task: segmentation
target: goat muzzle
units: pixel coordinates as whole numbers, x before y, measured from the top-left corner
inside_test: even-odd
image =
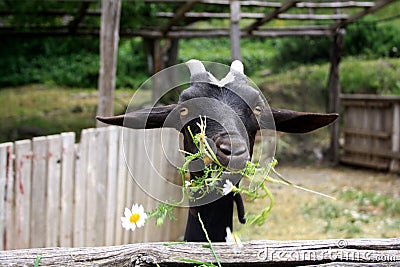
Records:
[[[237,170],[243,169],[246,165],[246,162],[250,160],[250,154],[246,142],[239,137],[226,135],[221,137],[217,138],[215,143],[217,148],[217,152],[216,154],[218,159],[222,164],[230,169]]]

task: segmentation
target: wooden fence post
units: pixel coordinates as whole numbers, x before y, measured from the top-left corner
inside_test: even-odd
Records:
[[[160,71],[164,68],[163,55],[162,47],[161,43],[161,39],[154,39],[152,43],[153,45],[153,49],[152,53],[153,57],[153,73],[151,74],[155,74]],[[152,87],[152,103],[154,104],[159,100],[163,93],[161,88],[161,84],[166,81],[160,81],[159,77],[155,75],[152,79],[153,83]]]
[[[0,144],[0,251],[7,249],[7,232],[11,229],[7,228],[8,221],[7,219],[10,215],[12,211],[10,205],[8,205],[8,196],[10,189],[9,190],[10,185],[10,181],[13,182],[12,175],[12,161],[13,143],[6,143]]]
[[[113,103],[116,74],[116,68],[119,34],[119,26],[121,6],[121,0],[102,0],[101,30],[100,35],[100,61],[99,86],[98,106],[97,115],[102,116],[113,116]],[[106,126],[102,122],[97,122],[97,127]]]
[[[234,0],[232,0],[230,4],[230,29],[231,51],[231,56],[232,60],[241,60],[240,45],[240,26],[239,24],[241,15],[240,14],[240,1]]]
[[[343,37],[345,33],[344,29],[340,29],[334,37],[334,42],[331,57],[331,62],[329,78],[328,84],[329,96],[329,112],[334,113],[340,113],[340,95],[341,91],[340,78],[339,68],[343,46]],[[340,134],[339,130],[340,124],[340,120],[338,120],[330,126],[331,139],[330,142],[330,146],[331,160],[335,163],[339,163],[339,140]]]

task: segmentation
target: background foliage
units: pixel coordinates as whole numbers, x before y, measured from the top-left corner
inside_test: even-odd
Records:
[[[29,131],[45,134],[71,130],[78,132],[82,128],[93,126],[97,100],[93,87],[97,89],[99,65],[99,41],[97,37],[56,37],[52,38],[3,38],[0,42],[0,99],[3,109],[1,118],[0,142],[28,137],[18,132],[26,132],[23,127],[30,127]],[[330,51],[332,46],[332,38],[293,37],[272,39],[264,38],[241,39],[241,51],[247,74],[256,82],[274,106],[321,112],[325,112],[328,98],[326,88],[328,76]],[[400,1],[381,11],[367,17],[346,28],[344,55],[341,66],[342,91],[346,93],[363,93],[400,94]],[[68,8],[75,10],[80,6],[79,1],[24,1],[0,0],[0,10],[13,10],[16,16],[1,16],[1,22],[5,25],[24,27],[39,26],[59,26],[63,22],[58,19],[40,18],[39,14],[42,10]],[[120,39],[119,47],[116,86],[122,91],[127,88],[137,89],[149,76],[144,44],[141,38]],[[228,37],[215,39],[195,39],[181,40],[179,44],[179,61],[184,62],[192,58],[230,64],[230,45]],[[151,26],[155,20],[155,13],[160,10],[173,11],[177,6],[155,3],[149,5],[139,1],[123,1],[121,27],[136,25]],[[213,26],[217,28],[227,26],[228,21],[214,20],[208,22],[198,21],[193,25],[199,28]],[[82,98],[89,102],[86,107],[75,102],[75,90],[82,90],[89,87],[92,92]],[[90,16],[84,18],[83,24],[98,26],[100,18]],[[200,7],[199,11],[212,12],[225,11],[223,6]],[[43,103],[34,99],[48,99],[49,94],[53,96],[50,101],[54,106],[47,104],[40,108],[32,104]],[[120,105],[117,111],[122,111],[129,101],[129,97],[117,97]],[[260,11],[243,6],[243,12]],[[21,11],[30,11],[30,16],[20,15]],[[286,21],[278,20],[278,26],[285,26]],[[100,2],[93,4],[94,9],[100,9]],[[35,112],[26,111],[26,108],[35,109]],[[80,116],[87,119],[75,119]],[[10,114],[7,110],[14,110]]]
[[[6,38],[0,42],[0,87],[25,85],[34,83],[74,87],[97,88],[99,61],[99,42],[97,37],[64,37],[60,38]],[[262,39],[243,39],[240,44],[247,75],[253,76],[259,72],[280,74],[302,65],[326,63],[329,59],[333,38],[296,37],[298,38]],[[355,66],[354,70],[363,69],[359,62],[365,59],[370,60],[380,58],[400,58],[400,25],[399,21],[400,3],[394,3],[390,7],[349,26],[346,30],[344,57],[352,56]],[[69,3],[49,0],[41,2],[0,0],[0,10],[12,10],[17,15],[2,17],[2,23],[21,27],[36,26],[59,26],[62,22],[60,17],[52,17],[34,16],[44,10],[53,9],[76,10],[81,3],[75,2]],[[120,40],[118,59],[117,88],[131,87],[136,89],[148,76],[147,62],[142,40],[138,38]],[[229,64],[230,58],[230,47],[228,38],[202,39],[181,40],[179,59],[182,63],[193,58]],[[159,3],[147,4],[149,3],[124,1],[122,6],[121,27],[136,25],[147,26],[154,24],[157,10],[173,11],[176,6]],[[360,88],[356,89],[350,86],[349,92],[390,92],[398,87],[392,73],[381,70],[379,74],[389,75],[386,79],[356,71],[345,77],[343,81],[356,80],[362,81]],[[196,10],[210,12],[227,11],[225,6],[198,6]],[[83,17],[85,25],[99,25],[99,17]],[[205,23],[218,27],[227,22],[216,20],[208,22],[197,22],[195,27],[201,27]],[[90,8],[100,9],[100,3],[93,3]],[[35,19],[30,16],[22,15],[22,11],[29,11]],[[251,12],[250,7],[244,7],[246,12]],[[279,21],[275,23],[291,23]]]

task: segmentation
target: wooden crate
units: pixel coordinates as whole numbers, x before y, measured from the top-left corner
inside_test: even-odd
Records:
[[[400,96],[356,95],[342,95],[341,98],[344,109],[344,126],[343,130],[344,142],[343,152],[340,159],[343,163],[394,172],[400,172]]]

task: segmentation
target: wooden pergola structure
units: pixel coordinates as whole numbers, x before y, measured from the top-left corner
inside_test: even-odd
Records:
[[[130,14],[125,14],[121,4],[122,0],[93,0],[51,0],[54,2],[67,3],[72,7],[67,10],[40,10],[35,12],[0,10],[0,22],[2,17],[17,15],[59,17],[63,21],[60,26],[45,26],[19,27],[0,24],[0,37],[17,36],[70,36],[87,35],[100,36],[100,59],[99,96],[98,115],[107,116],[113,115],[113,94],[115,85],[116,59],[119,37],[142,37],[147,41],[149,63],[154,74],[165,67],[177,63],[178,40],[185,38],[210,38],[229,37],[231,41],[231,59],[241,59],[240,38],[257,37],[273,38],[291,36],[310,36],[333,37],[333,45],[328,86],[329,94],[329,112],[339,112],[340,106],[339,100],[340,88],[339,66],[343,44],[343,37],[346,26],[371,13],[375,12],[396,0],[355,1],[337,0],[319,0],[315,1],[307,0],[268,1],[252,0],[199,0],[195,1],[175,0],[144,0],[140,2],[158,7],[154,18],[155,22],[148,25],[131,25],[127,27],[120,27],[120,18]],[[331,149],[333,161],[338,162],[339,158],[339,122],[331,127]],[[101,21],[100,27],[88,26],[84,20],[88,18],[98,17]],[[208,20],[209,28],[200,27],[197,22]],[[285,27],[277,26],[281,20],[291,21]],[[153,98],[158,99],[160,93],[155,90]],[[226,27],[212,26],[218,20],[218,24]],[[216,12],[207,10],[220,10]]]

